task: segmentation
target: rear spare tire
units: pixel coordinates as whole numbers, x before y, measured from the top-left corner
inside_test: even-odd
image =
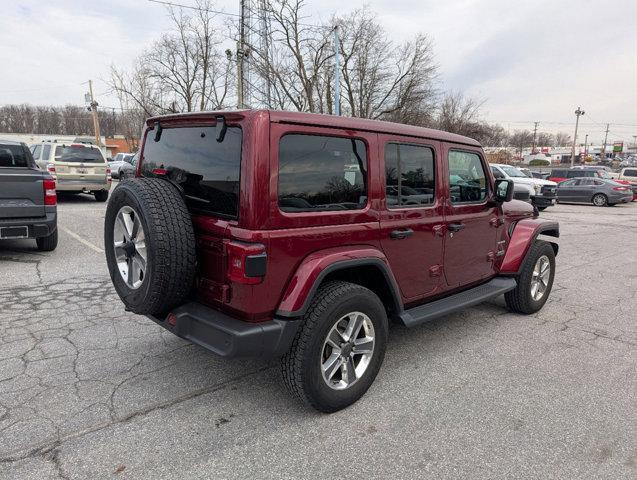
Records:
[[[183,302],[192,287],[196,266],[195,239],[190,214],[178,189],[167,180],[138,178],[121,182],[113,191],[106,210],[104,235],[107,266],[116,291],[129,311],[139,314],[157,315],[167,311]]]

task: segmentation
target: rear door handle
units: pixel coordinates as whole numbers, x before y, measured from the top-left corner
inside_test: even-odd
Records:
[[[403,230],[395,230],[391,231],[390,236],[390,238],[395,239],[402,239],[406,238],[410,236],[414,233],[412,229],[405,229]]]
[[[451,232],[458,232],[462,230],[466,226],[462,223],[450,223],[449,225],[448,223],[447,229]]]

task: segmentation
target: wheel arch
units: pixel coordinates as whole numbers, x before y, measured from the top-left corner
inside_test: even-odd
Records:
[[[379,251],[374,249],[374,255],[355,258],[350,255],[339,253],[335,259],[330,253],[321,259],[312,258],[304,260],[290,282],[276,313],[277,317],[298,317],[304,315],[321,285],[332,280],[339,280],[348,281],[366,287],[378,295],[385,307],[389,317],[402,312],[403,306],[396,281],[388,266],[385,258]]]
[[[537,240],[545,241],[549,243],[557,256],[559,250],[559,246],[557,240],[560,234],[559,223],[550,221],[535,219],[526,219],[520,221],[515,225],[511,234],[510,239],[506,253],[500,268],[500,275],[518,275],[532,244]]]

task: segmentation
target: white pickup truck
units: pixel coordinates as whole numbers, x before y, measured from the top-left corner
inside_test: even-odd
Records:
[[[502,178],[512,180],[517,185],[524,185],[533,189],[533,193],[531,196],[531,203],[540,210],[544,209],[555,204],[557,188],[557,183],[547,180],[529,177],[516,167],[510,165],[500,164],[490,164],[491,169],[493,174],[496,179]]]

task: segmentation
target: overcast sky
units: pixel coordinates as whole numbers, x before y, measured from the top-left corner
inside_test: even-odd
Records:
[[[404,40],[422,31],[432,38],[440,71],[440,90],[457,90],[484,100],[483,115],[486,120],[497,122],[510,129],[532,128],[532,121],[541,121],[540,130],[573,132],[574,110],[579,104],[585,111],[581,135],[589,133],[593,140],[602,140],[605,122],[611,122],[609,140],[625,139],[632,142],[632,135],[637,135],[637,0],[444,0],[308,0],[309,23],[329,19],[332,13],[345,13],[366,4],[377,13],[380,21],[395,40]],[[2,0],[0,10],[0,103],[81,104],[87,87],[81,83],[92,77],[100,105],[118,105],[108,93],[107,81],[110,64],[130,66],[137,55],[167,28],[166,8],[143,0]],[[218,0],[219,9],[238,14],[239,0]],[[194,4],[196,0],[178,0],[184,4]]]

